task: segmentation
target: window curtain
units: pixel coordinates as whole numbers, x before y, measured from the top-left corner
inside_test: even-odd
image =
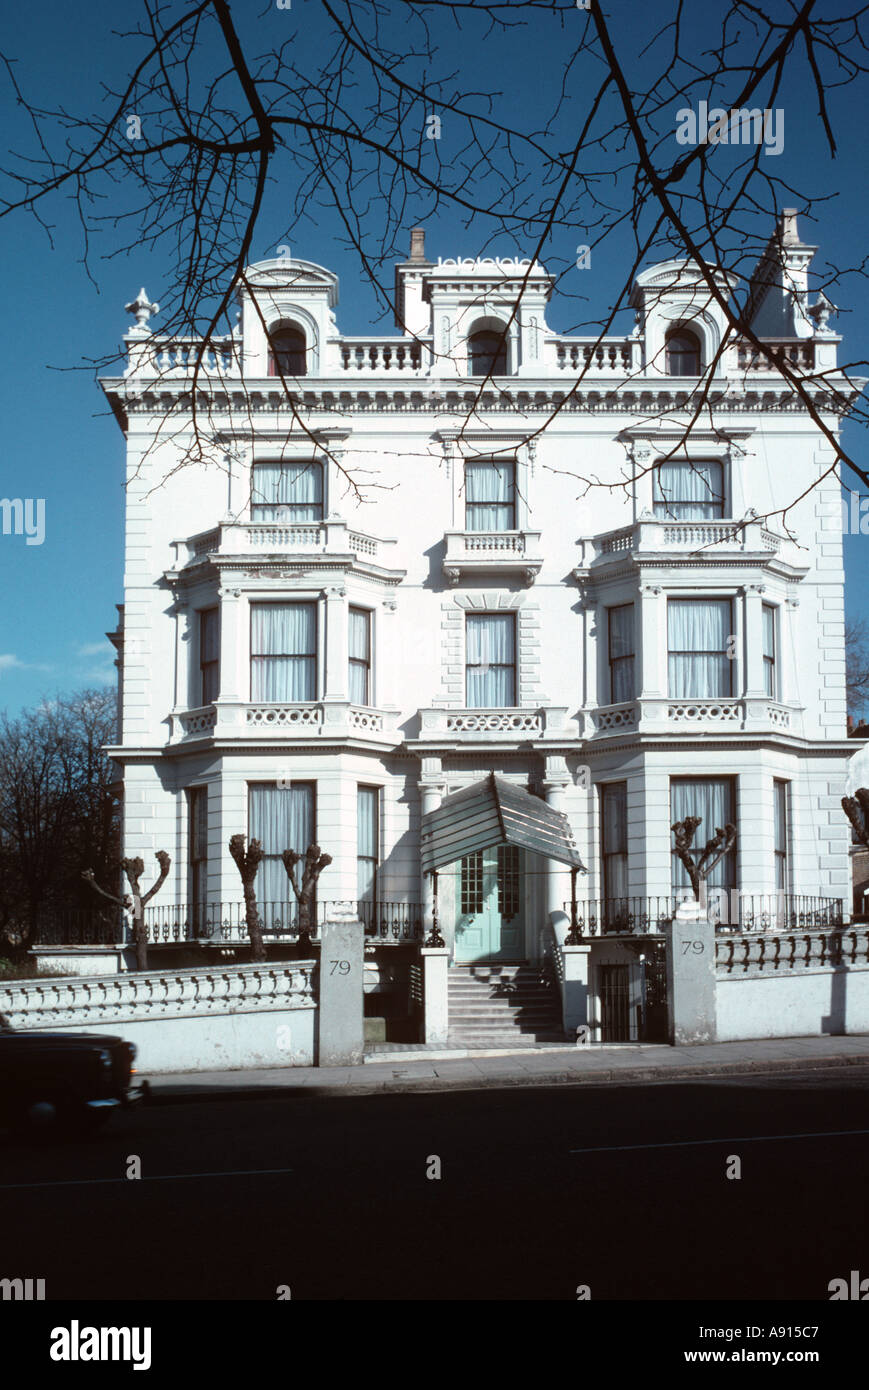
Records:
[[[269,905],[279,905],[295,899],[281,856],[285,848],[303,854],[315,839],[314,818],[314,786],[308,783],[297,783],[285,788],[269,785],[249,788],[249,839],[259,839],[265,854],[255,881],[258,907],[267,915]],[[297,868],[297,883],[302,878]]]
[[[702,821],[695,831],[693,852],[696,860],[697,853],[715,834],[716,829],[730,822],[735,824],[734,803],[734,788],[730,778],[716,779],[671,779],[671,824],[683,821],[690,816],[698,816]],[[716,866],[707,881],[708,887],[731,889],[736,886],[736,852],[732,849]],[[686,869],[676,855],[671,855],[673,893],[690,888],[690,881]],[[673,838],[671,833],[670,841],[672,849]]]
[[[627,897],[628,842],[627,837],[627,783],[616,783],[603,786],[601,790],[601,806],[604,895],[607,899]]]
[[[732,662],[727,654],[727,640],[731,630],[731,605],[729,600],[672,600],[668,601],[669,694],[671,698],[718,698],[730,696]]]
[[[500,531],[513,529],[515,525],[514,466],[511,462],[477,461],[465,463],[466,505],[466,526],[469,531]]]
[[[378,856],[378,807],[379,793],[377,788],[357,787],[357,896],[359,901],[372,903],[376,901],[376,872]]]
[[[630,604],[609,609],[609,653],[611,676],[611,702],[616,703],[631,700],[635,694],[634,669],[634,605]]]
[[[502,708],[515,706],[515,620],[513,614],[501,615],[468,615],[466,622],[467,680],[467,701],[470,708]]]
[[[251,700],[300,702],[316,700],[316,605],[312,603],[264,604],[251,605]]]
[[[762,608],[763,656],[765,689],[767,696],[774,699],[776,695],[775,648],[775,608],[765,603]]]
[[[653,474],[654,515],[662,519],[695,520],[713,520],[723,516],[723,467],[718,461],[669,461],[661,464]]]
[[[350,607],[348,636],[349,650],[349,699],[352,704],[367,706],[370,702],[369,682],[370,666],[370,612]]]
[[[201,702],[204,706],[218,698],[219,678],[219,609],[213,608],[200,612],[200,642]]]
[[[253,470],[252,521],[271,521],[283,519],[294,522],[321,521],[323,513],[323,471],[320,462],[306,461],[297,463],[268,463],[255,465]]]
[[[775,886],[777,891],[788,892],[788,784],[777,780],[773,783],[774,792],[775,874]]]

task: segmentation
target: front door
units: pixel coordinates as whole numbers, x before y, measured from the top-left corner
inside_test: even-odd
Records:
[[[518,961],[524,959],[524,926],[522,906],[522,876],[519,850],[515,846],[504,845],[473,853],[460,861],[459,888],[456,922],[456,961],[464,963],[487,961]]]

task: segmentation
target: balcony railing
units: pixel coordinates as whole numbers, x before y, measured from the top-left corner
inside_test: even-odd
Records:
[[[812,340],[780,339],[778,340],[762,340],[764,348],[778,361],[783,361],[790,367],[805,371],[813,371],[815,367],[815,345]],[[777,370],[765,354],[761,352],[750,342],[741,341],[736,344],[736,356],[738,371],[750,371],[773,372]]]
[[[625,553],[652,554],[682,552],[696,553],[700,560],[722,558],[733,553],[765,556],[778,553],[785,539],[766,528],[760,520],[730,521],[689,521],[655,518],[639,520],[631,526],[600,535],[583,542],[584,552],[581,569],[592,563]]]
[[[339,372],[346,373],[410,376],[428,372],[431,360],[431,337],[413,338],[389,338],[381,339],[344,336],[338,341]]]
[[[260,559],[266,552],[309,554],[351,554],[367,560],[383,562],[385,550],[396,544],[395,538],[376,538],[352,528],[343,520],[331,520],[320,522],[297,522],[281,521],[276,516],[275,520],[226,524],[176,543],[181,565],[199,562],[212,552],[221,555],[253,554]]]
[[[577,737],[575,721],[567,719],[568,708],[545,707],[540,709],[526,708],[483,709],[421,709],[419,740],[445,740],[461,742],[514,742],[519,740],[571,739]]]
[[[690,699],[649,696],[633,701],[592,708],[586,712],[588,736],[599,737],[634,730],[641,734],[667,731],[692,732],[707,732],[711,730],[727,730],[733,732],[776,730],[795,731],[799,720],[799,709],[765,697],[707,697]]]
[[[527,585],[533,583],[542,566],[541,533],[536,531],[511,530],[495,532],[465,531],[446,531],[445,536],[445,550],[442,570],[449,583],[457,584],[463,576],[483,573],[507,575],[518,574]]]
[[[243,944],[249,940],[244,902],[233,901],[193,906],[186,904],[163,907],[155,906],[146,908],[146,924],[149,942],[156,944],[189,942]],[[357,902],[355,906],[364,926],[366,936],[384,942],[411,941],[421,939],[423,934],[422,908],[418,905],[392,901],[379,903]],[[296,941],[299,935],[299,909],[296,901],[257,903],[265,941]],[[318,902],[309,933],[315,940],[323,923],[335,909],[347,910],[347,902],[325,900]]]
[[[243,738],[271,735],[308,739],[335,739],[375,737],[378,741],[392,742],[398,712],[351,704],[345,701],[324,701],[314,702],[277,702],[245,701],[221,702],[191,710],[173,712],[170,716],[170,743],[188,742],[199,739]]]
[[[548,365],[558,371],[578,376],[585,370],[586,376],[613,375],[635,375],[641,373],[642,359],[642,345],[639,338],[604,340],[558,337],[549,340],[545,347]]]
[[[706,893],[709,914],[719,932],[756,932],[804,929],[841,929],[843,925],[843,901],[839,899],[783,893],[744,893],[740,891],[709,888]],[[678,894],[653,897],[633,896],[577,900],[576,904],[564,903],[564,910],[582,937],[609,933],[634,934],[659,933],[674,917],[679,904],[692,898],[689,889]]]

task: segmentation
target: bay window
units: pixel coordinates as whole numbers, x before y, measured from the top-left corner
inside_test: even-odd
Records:
[[[465,463],[465,530],[486,532],[516,529],[515,487],[515,464],[511,461],[474,461]]]
[[[789,837],[788,812],[788,783],[784,781],[774,780],[773,785],[774,809],[774,837],[775,885],[776,891],[787,892],[789,887],[788,841]]]
[[[253,784],[249,786],[248,825],[250,839],[258,839],[265,853],[256,878],[257,904],[268,918],[269,905],[279,906],[296,901],[282,859],[283,850],[292,850],[302,855],[316,839],[315,818],[315,783],[293,782],[287,785],[267,784]],[[296,869],[297,882],[301,883],[301,873]]]
[[[633,699],[635,694],[634,659],[634,604],[630,603],[608,609],[608,645],[610,680],[610,703],[619,703]]]
[[[771,699],[777,699],[776,644],[776,612],[774,607],[767,604],[762,604],[762,622],[764,689],[767,696]]]
[[[314,602],[264,603],[251,604],[251,697],[252,701],[287,702],[314,701],[317,697],[317,610]]]
[[[603,784],[600,789],[602,873],[603,895],[607,901],[624,898],[627,894],[628,846],[627,819],[627,782]]]
[[[720,519],[725,515],[724,500],[723,465],[716,461],[679,461],[662,462],[655,470],[653,477],[653,508],[655,517],[664,520],[696,521]]]
[[[736,824],[734,779],[726,777],[705,779],[672,778],[670,782],[670,824],[681,822],[692,816],[701,818],[695,833],[692,851],[696,860],[698,853],[715,834],[718,827],[723,828],[728,823]],[[729,890],[736,887],[736,847],[724,856],[710,873],[706,884],[710,888]],[[690,880],[686,869],[676,855],[672,853],[672,892],[684,897],[686,888],[690,897]]]
[[[205,705],[211,703],[218,698],[219,688],[219,609],[215,607],[200,611],[199,618],[200,705]]]
[[[359,902],[372,905],[377,903],[377,878],[379,838],[379,789],[374,787],[357,786],[357,898]]]
[[[668,604],[668,673],[670,698],[719,698],[732,696],[732,663],[729,640],[732,630],[731,599],[669,599]]]
[[[254,464],[252,472],[251,519],[255,522],[275,522],[300,523],[321,521],[323,517],[323,466],[318,460],[294,462],[267,462]]]
[[[349,653],[349,663],[348,680],[350,703],[365,706],[371,705],[371,613],[367,610],[351,607],[349,611],[349,627],[348,631]]]
[[[515,615],[511,614],[468,614],[466,620],[466,699],[468,708],[497,708],[514,707],[516,702]]]

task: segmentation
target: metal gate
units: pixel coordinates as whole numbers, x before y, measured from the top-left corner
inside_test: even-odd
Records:
[[[666,952],[664,942],[646,943],[644,953],[644,986],[640,1025],[640,1040],[647,1042],[667,1042],[668,1034]]]
[[[609,964],[600,966],[599,984],[601,1007],[601,1042],[631,1041],[630,1014],[630,965]]]

